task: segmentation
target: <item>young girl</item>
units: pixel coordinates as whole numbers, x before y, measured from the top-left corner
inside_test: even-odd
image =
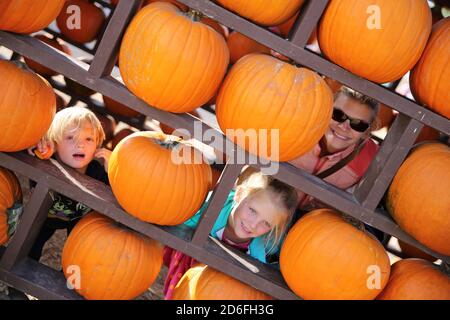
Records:
[[[256,172],[236,187],[236,190],[231,191],[211,231],[210,235],[234,247],[265,263],[267,255],[275,253],[279,247],[289,225],[298,202],[297,194],[295,189],[269,176]],[[164,287],[165,300],[170,300],[174,289],[179,280],[185,272],[197,262],[195,260],[179,251],[166,247],[164,254],[164,262],[169,268]],[[194,216],[183,224],[194,229],[198,224],[201,216],[207,205],[207,201]]]

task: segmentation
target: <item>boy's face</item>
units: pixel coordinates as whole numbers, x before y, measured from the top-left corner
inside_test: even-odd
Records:
[[[237,198],[237,208],[230,214],[229,223],[231,233],[234,238],[230,240],[236,240],[238,239],[243,242],[263,235],[270,231],[279,223],[280,217],[280,208],[274,200],[274,194],[268,190],[260,190],[246,197],[240,201]]]
[[[80,129],[72,128],[68,128],[65,130],[61,141],[56,144],[56,150],[57,155],[62,162],[71,167],[79,170],[84,171],[87,167],[94,157],[95,152],[97,148],[96,143],[96,137],[94,129],[89,123],[84,123]]]
[[[325,140],[328,153],[334,153],[343,150],[368,136],[370,130],[363,132],[356,131],[350,127],[349,120],[340,123],[332,119],[325,135]],[[352,118],[362,120],[365,122],[370,123],[372,116],[372,111],[369,106],[343,94],[339,94],[334,102],[334,108],[340,109],[348,116]]]

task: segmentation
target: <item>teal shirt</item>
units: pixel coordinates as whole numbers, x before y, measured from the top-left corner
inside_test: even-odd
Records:
[[[234,198],[235,190],[232,190],[229,194],[227,199],[223,207],[220,212],[218,217],[211,230],[210,235],[217,239],[217,232],[225,227],[227,223],[230,214],[232,210],[235,205]],[[259,260],[264,263],[266,263],[266,249],[264,244],[264,240],[260,237],[255,237],[257,238],[252,239],[249,245],[249,255]],[[198,224],[200,220],[201,216],[208,205],[209,199],[212,193],[210,192],[208,195],[207,199],[203,205],[191,219],[188,220],[183,224],[191,228],[195,228]]]

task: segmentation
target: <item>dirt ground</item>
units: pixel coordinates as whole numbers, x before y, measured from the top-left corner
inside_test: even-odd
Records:
[[[50,240],[45,245],[40,262],[56,270],[61,270],[61,255],[64,244],[67,237],[66,234],[66,230],[57,230]],[[163,266],[158,277],[149,289],[143,294],[136,298],[136,300],[162,300],[164,296],[163,291],[164,280],[167,272],[167,267]],[[24,196],[24,203],[27,203],[30,195],[28,187],[28,183],[25,177],[18,175],[22,188]],[[0,282],[0,300],[9,300],[7,293],[7,287],[5,283]],[[31,296],[27,296],[31,299],[37,299]]]

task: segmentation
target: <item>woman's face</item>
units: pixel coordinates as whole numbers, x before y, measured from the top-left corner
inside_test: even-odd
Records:
[[[328,153],[334,153],[343,150],[362,139],[366,138],[370,132],[370,128],[363,132],[359,132],[351,128],[350,123],[348,119],[341,123],[332,119],[324,137]],[[370,124],[373,117],[373,111],[369,106],[353,98],[341,93],[337,97],[334,102],[334,108],[339,109],[345,113],[350,118],[362,120]]]

